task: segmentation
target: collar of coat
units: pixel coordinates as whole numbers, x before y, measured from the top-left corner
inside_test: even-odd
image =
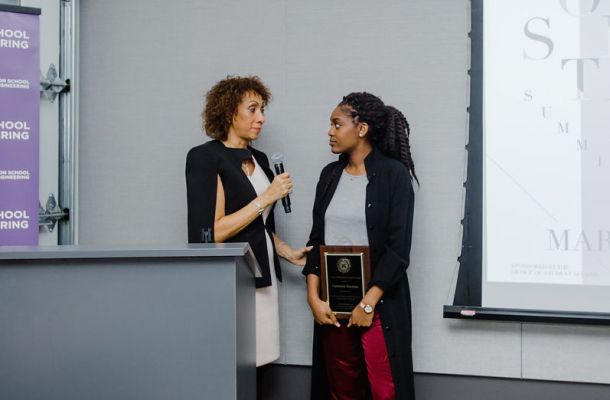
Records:
[[[349,160],[349,154],[343,152],[339,157],[339,158],[337,163],[331,172],[325,185],[324,193],[325,195],[330,187],[335,187],[342,172],[347,165]],[[372,150],[365,158],[364,162],[368,180],[370,183],[375,178],[378,165],[378,161],[380,157],[380,150],[374,145],[372,145]]]
[[[379,160],[380,152],[376,146],[372,144],[372,149],[370,153],[365,157],[364,162],[368,180],[370,181],[376,176],[377,162]],[[339,157],[339,163],[335,169],[335,170],[340,172],[347,166],[349,159],[349,154],[343,152]]]

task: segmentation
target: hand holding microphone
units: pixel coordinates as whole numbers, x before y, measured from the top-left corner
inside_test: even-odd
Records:
[[[291,213],[291,204],[289,194],[292,190],[292,180],[289,175],[289,174],[284,171],[283,160],[283,155],[279,153],[274,153],[271,157],[271,161],[274,167],[275,172],[276,176],[271,185],[270,190],[274,189],[279,191],[280,196],[285,213]]]

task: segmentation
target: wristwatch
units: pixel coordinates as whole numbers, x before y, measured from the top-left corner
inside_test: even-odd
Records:
[[[366,314],[370,314],[374,311],[373,306],[369,305],[370,304],[365,304],[361,302],[360,305],[360,306],[364,311]]]

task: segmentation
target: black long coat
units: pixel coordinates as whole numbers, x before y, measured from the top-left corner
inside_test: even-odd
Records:
[[[409,173],[405,166],[398,161],[384,155],[375,147],[365,160],[367,176],[369,181],[366,188],[366,219],[372,267],[372,277],[370,285],[376,285],[385,291],[375,310],[380,315],[396,391],[396,400],[414,399],[414,389],[411,344],[411,309],[409,285],[406,270],[409,264],[412,230],[414,194]],[[304,275],[312,273],[319,275],[319,245],[324,244],[324,218],[326,210],[334,194],[342,172],[347,163],[347,156],[343,154],[338,161],[329,164],[322,171],[317,185],[313,213],[313,224],[308,244],[314,247],[308,255],[306,265],[303,270]],[[311,400],[329,399],[319,325],[314,327],[314,339]]]
[[[242,162],[246,159],[254,157],[271,182],[274,178],[267,157],[264,153],[249,146],[245,149],[227,148],[221,141],[213,140],[193,148],[188,152],[186,160],[187,207],[188,213],[188,237],[189,243],[198,243],[202,242],[201,229],[212,229],[212,242],[216,202],[217,181],[219,175],[225,192],[225,211],[226,215],[236,212],[250,203],[258,195],[241,168]],[[262,215],[258,217],[236,235],[226,241],[233,242],[248,242],[262,270],[262,277],[254,279],[257,288],[271,286],[271,278],[265,233],[265,229],[271,237],[275,229],[273,204],[265,225]],[[282,278],[280,264],[274,246],[272,246],[276,276],[280,282]]]

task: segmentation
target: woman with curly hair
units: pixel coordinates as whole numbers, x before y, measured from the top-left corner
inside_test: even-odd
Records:
[[[313,212],[313,224],[308,245],[313,246],[303,271],[307,278],[308,302],[315,320],[312,383],[311,399],[356,400],[371,398],[375,400],[414,399],[411,345],[411,311],[409,285],[406,273],[411,245],[414,194],[411,180],[417,180],[409,144],[409,126],[403,114],[395,108],[384,104],[377,96],[364,92],[347,94],[332,113],[329,134],[331,152],[340,155],[338,160],[329,164],[323,169],[317,186]],[[369,246],[371,261],[371,278],[365,295],[353,309],[348,321],[339,321],[331,310],[328,302],[320,300],[320,245]]]
[[[212,242],[248,242],[262,270],[262,277],[256,279],[256,366],[260,367],[277,359],[280,351],[278,297],[277,281],[281,281],[281,271],[278,256],[296,265],[304,265],[307,248],[294,249],[285,243],[276,235],[273,211],[276,202],[288,195],[292,188],[293,184],[288,172],[274,177],[269,167],[268,157],[262,152],[250,146],[259,136],[265,121],[264,110],[271,98],[271,92],[257,76],[246,77],[232,76],[217,82],[207,94],[202,116],[205,132],[213,139],[188,151],[186,162],[186,171],[189,243]],[[257,367],[258,391],[263,370]]]

